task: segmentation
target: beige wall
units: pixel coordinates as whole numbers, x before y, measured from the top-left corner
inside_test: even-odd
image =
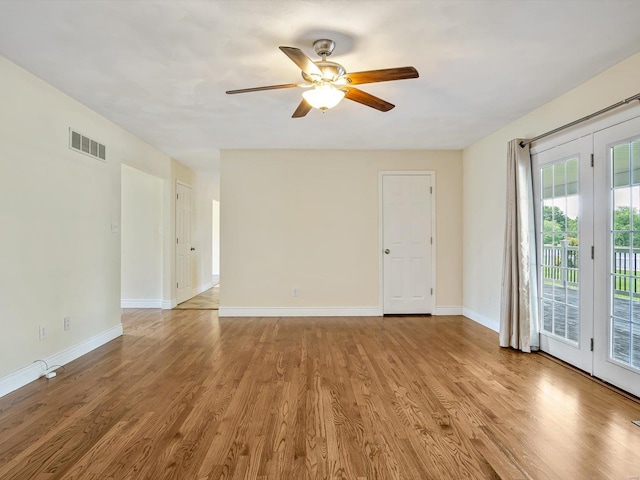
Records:
[[[137,306],[161,306],[162,300],[163,262],[163,181],[159,178],[123,164],[122,168],[121,199],[121,297],[123,306],[130,304]]]
[[[378,172],[388,170],[431,170],[436,172],[437,307],[461,307],[461,295],[461,151],[228,150],[221,153],[221,307],[379,307],[379,235]],[[290,293],[294,287],[299,289],[299,297],[293,297]]]
[[[0,56],[0,101],[3,113],[0,117],[0,221],[3,233],[0,237],[0,329],[0,377],[68,348],[120,325],[120,234],[111,230],[112,223],[120,224],[120,183],[122,151],[141,149],[161,160],[162,153],[139,145],[141,141]],[[103,162],[68,149],[70,126],[106,145],[107,161]],[[47,339],[38,340],[39,324],[46,325]],[[63,318],[71,316],[71,331],[63,331]]]
[[[463,150],[463,211],[464,239],[463,248],[464,268],[463,273],[464,311],[467,316],[496,329],[499,321],[501,276],[504,234],[506,160],[507,142],[514,138],[530,138],[589,114],[640,92],[640,54],[636,54],[571,91]]]
[[[175,297],[172,280],[173,252],[175,241],[173,221],[175,179],[189,174],[203,208],[196,206],[195,229],[200,233],[202,266],[198,265],[199,276],[210,278],[211,260],[211,201],[217,193],[217,186],[173,161],[168,156],[7,60],[0,56],[0,205],[0,266],[0,395],[34,378],[33,360],[51,358],[62,361],[89,349],[121,328],[120,316],[121,270],[121,233],[112,231],[112,223],[121,228],[121,164],[126,164],[162,179],[162,211],[164,228],[163,257],[163,295],[168,307]],[[107,145],[107,161],[103,162],[69,149],[69,126]],[[39,324],[46,327],[46,339],[39,340]],[[71,317],[71,330],[64,331],[64,317]]]

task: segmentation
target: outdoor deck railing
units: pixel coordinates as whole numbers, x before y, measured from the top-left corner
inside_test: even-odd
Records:
[[[576,287],[579,281],[579,260],[578,255],[579,247],[568,245],[568,241],[563,241],[558,245],[543,245],[542,252],[542,269],[543,281],[547,283],[552,282],[556,283],[561,282],[563,286]],[[615,294],[627,295],[631,292],[636,297],[640,297],[640,248],[615,247],[613,262],[615,266],[614,285]]]
[[[560,281],[564,284],[577,285],[579,280],[578,269],[578,254],[579,250],[578,246],[569,246],[567,241],[562,241],[560,245],[544,245],[542,249],[542,271],[544,280],[551,280]]]

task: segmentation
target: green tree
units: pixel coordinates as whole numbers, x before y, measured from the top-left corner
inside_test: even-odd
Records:
[[[554,220],[543,219],[543,245],[556,245],[559,241],[564,240],[564,235],[560,233],[560,226]]]
[[[543,244],[548,245],[557,245],[563,240],[569,240],[570,245],[574,246],[578,245],[578,218],[574,219],[567,217],[559,207],[555,206],[544,206],[542,211],[543,225]]]
[[[629,247],[631,244],[629,231],[639,232],[633,235],[633,248],[640,248],[640,213],[636,207],[620,206],[614,212],[614,220],[613,224],[614,232],[614,245],[620,247]]]
[[[551,207],[552,206],[543,206],[543,219],[550,221],[555,221],[560,228],[556,229],[562,231],[565,229],[566,220],[566,216],[559,207],[555,206]]]

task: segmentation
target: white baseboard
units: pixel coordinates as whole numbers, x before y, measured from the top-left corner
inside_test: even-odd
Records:
[[[307,317],[336,316],[336,317],[353,316],[383,316],[380,307],[308,307],[304,308],[294,307],[221,307],[219,311],[219,317],[290,317],[294,316]],[[462,315],[463,307],[457,306],[435,307],[434,315]]]
[[[64,365],[97,348],[118,337],[123,336],[123,327],[121,323],[113,327],[66,349],[52,355],[44,359],[48,365]],[[39,362],[24,367],[17,371],[6,375],[0,378],[0,397],[20,388],[37,379],[43,375],[45,369],[43,364]]]
[[[499,332],[499,320],[490,318],[476,312],[465,307],[463,307],[462,311],[462,315],[496,332]]]
[[[162,299],[121,299],[121,308],[162,308],[163,303]]]
[[[442,315],[457,316],[462,315],[463,308],[460,306],[436,306],[434,314],[439,316]]]
[[[328,317],[373,316],[381,316],[382,314],[380,307],[280,307],[221,307],[219,310],[219,317]]]
[[[163,300],[161,304],[161,308],[164,309],[171,309],[178,305],[176,299],[172,299],[170,300]]]

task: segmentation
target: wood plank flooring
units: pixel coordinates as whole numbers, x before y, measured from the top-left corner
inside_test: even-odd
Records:
[[[220,286],[219,284],[186,301],[177,305],[174,309],[199,310],[219,310],[219,298]]]
[[[497,347],[497,334],[461,317],[307,318],[218,319],[216,311],[176,310],[127,310],[124,316],[125,335],[68,365],[54,380],[42,379],[0,399],[0,478],[4,480],[159,479],[505,479],[633,479],[640,476],[640,428],[630,422],[640,419],[640,405],[542,356],[521,354]]]

